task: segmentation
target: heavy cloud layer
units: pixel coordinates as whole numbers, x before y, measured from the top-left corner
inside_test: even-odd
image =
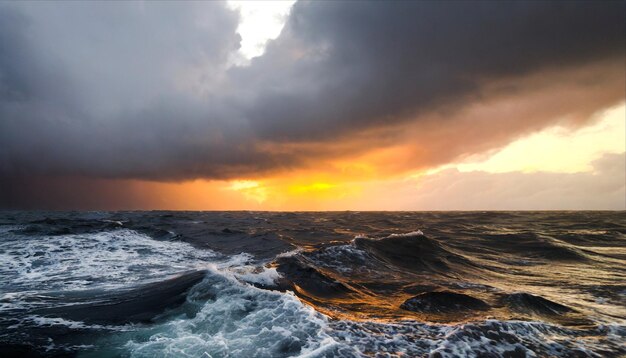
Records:
[[[189,3],[0,3],[0,181],[6,184],[29,177],[56,176],[158,180],[213,179],[251,177],[307,165],[315,160],[363,155],[375,149],[402,146],[406,156],[397,170],[442,164],[463,156],[496,148],[524,134],[558,123],[575,126],[592,121],[592,114],[625,99],[624,1],[608,2],[299,2],[295,4],[280,37],[269,44],[265,54],[243,67],[232,66],[229,59],[239,46],[238,15],[219,2]]]

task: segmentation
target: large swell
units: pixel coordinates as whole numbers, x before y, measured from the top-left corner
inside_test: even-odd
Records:
[[[626,221],[622,212],[516,213],[351,213],[165,212],[69,213],[4,212],[0,216],[0,356],[171,357],[240,357],[485,356],[489,357],[558,356],[618,357],[626,354]]]

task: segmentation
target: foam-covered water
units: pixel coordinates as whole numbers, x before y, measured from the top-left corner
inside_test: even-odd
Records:
[[[621,356],[626,354],[625,264],[626,224],[620,213],[313,213],[19,213],[0,213],[0,356],[9,356],[234,357],[491,356],[495,357],[528,356]],[[419,306],[402,304],[412,299]],[[473,302],[483,302],[485,306],[473,307]]]
[[[23,236],[5,232],[0,243],[0,274],[3,278],[0,287],[16,290],[60,290],[85,289],[93,286],[120,287],[137,282],[153,279],[159,279],[166,275],[193,268],[207,267],[207,262],[215,261],[217,255],[212,250],[195,250],[188,243],[173,241],[158,241],[132,230],[120,229],[105,232],[51,236]]]
[[[161,323],[139,329],[131,333],[120,334],[114,338],[131,356],[142,357],[151,357],[158,356],[166,352],[173,356],[250,357],[254,356],[265,357],[296,355],[306,355],[315,352],[320,353],[331,349],[338,344],[327,332],[327,319],[308,306],[302,304],[294,295],[264,290],[240,283],[217,271],[210,271],[202,282],[192,288],[188,295],[188,301],[175,312],[170,312],[167,319]]]

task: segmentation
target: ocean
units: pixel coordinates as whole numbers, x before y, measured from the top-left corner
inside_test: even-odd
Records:
[[[626,357],[626,212],[174,212],[152,211],[130,212],[34,212],[0,211],[0,357],[417,357]]]

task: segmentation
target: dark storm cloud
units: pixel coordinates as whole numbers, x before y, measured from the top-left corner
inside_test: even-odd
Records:
[[[81,174],[110,177],[179,178],[206,176],[227,176],[238,170],[261,170],[272,163],[271,159],[259,160],[244,126],[227,104],[213,96],[197,96],[192,87],[206,87],[223,75],[228,56],[238,48],[240,39],[235,31],[238,19],[237,14],[228,10],[220,3],[188,3],[184,5],[170,3],[23,3],[3,5],[0,12],[2,19],[0,70],[0,140],[2,144],[0,171],[10,174],[48,173],[53,174]]]
[[[507,83],[502,92],[524,95],[536,89],[532,86],[517,86],[517,79],[529,74],[558,71],[596,63],[624,62],[625,2],[300,2],[295,5],[281,37],[270,43],[266,53],[246,67],[229,67],[229,58],[238,47],[237,14],[218,2],[190,3],[0,3],[0,176],[7,181],[32,176],[58,175],[167,180],[253,176],[273,170],[296,167],[315,155],[338,155],[330,150],[281,150],[280,144],[317,143],[322,146],[338,139],[350,141],[350,137],[370,128],[420,122],[427,113],[460,109],[484,98],[484,89],[494,82]],[[582,106],[587,112],[624,99],[623,91],[610,86],[602,101]],[[598,89],[604,81],[615,81],[615,66],[606,66],[613,71],[598,79],[601,84],[575,83],[577,87]],[[454,129],[454,115],[441,123]],[[485,137],[489,137],[489,124],[481,123]],[[550,125],[554,119],[545,117],[541,125]],[[509,138],[516,138],[522,132],[511,132]],[[386,145],[373,141],[369,146]],[[446,147],[434,142],[434,148]]]
[[[624,62],[624,2],[523,2],[421,1],[399,2],[311,2],[297,3],[282,35],[250,68],[240,70],[239,84],[249,83],[252,77],[255,91],[249,94],[255,99],[248,112],[257,131],[270,139],[317,138],[374,123],[413,119],[419,114],[435,108],[457,106],[477,98],[483,84],[491,80],[520,76],[535,71],[575,66],[591,61],[610,58]]]

